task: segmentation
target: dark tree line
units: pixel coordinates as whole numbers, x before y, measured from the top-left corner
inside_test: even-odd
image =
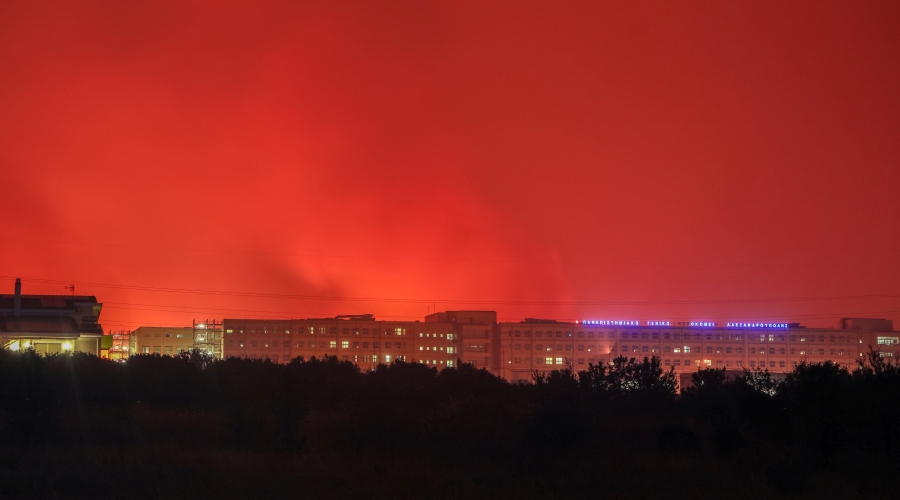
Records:
[[[502,496],[547,497],[601,493],[622,496],[654,496],[677,493],[742,495],[851,495],[863,484],[875,495],[896,491],[900,456],[900,376],[897,368],[873,351],[852,371],[831,363],[802,365],[781,379],[766,371],[745,371],[737,376],[717,368],[697,371],[679,395],[675,373],[662,367],[658,358],[621,358],[580,371],[568,368],[534,376],[534,384],[512,384],[466,364],[442,370],[420,364],[397,362],[366,372],[337,358],[294,360],[287,364],[237,358],[214,360],[197,352],[176,356],[138,355],[121,364],[78,353],[47,356],[0,350],[0,496],[117,496],[111,492],[150,497],[203,495],[234,496],[345,496],[353,494],[414,497]]]

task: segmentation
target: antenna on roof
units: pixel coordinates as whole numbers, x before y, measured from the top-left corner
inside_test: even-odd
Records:
[[[63,287],[67,290],[71,290],[72,294],[73,297],[75,293],[75,286],[74,284],[70,284],[70,285]]]

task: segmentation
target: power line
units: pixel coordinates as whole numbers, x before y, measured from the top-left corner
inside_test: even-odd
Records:
[[[740,299],[695,300],[614,301],[551,301],[539,300],[527,301],[505,300],[489,300],[388,298],[285,294],[176,288],[85,282],[66,280],[52,280],[37,278],[22,278],[29,281],[40,283],[65,284],[74,284],[82,286],[154,292],[265,298],[315,300],[328,300],[368,302],[424,304],[438,303],[447,304],[514,305],[581,306],[626,306],[671,305],[730,304],[763,303],[804,302],[839,300],[861,300],[895,298],[900,298],[900,294],[877,294],[807,297]],[[0,278],[14,279],[13,276],[0,275]]]
[[[726,263],[704,262],[679,263],[665,262],[594,261],[572,260],[532,260],[510,259],[464,259],[433,257],[353,255],[323,254],[211,248],[194,248],[123,244],[96,242],[83,242],[16,238],[0,237],[0,240],[46,244],[51,244],[149,250],[202,253],[213,253],[243,255],[274,255],[290,257],[340,259],[437,262],[485,263],[496,264],[551,264],[617,266],[621,265],[638,266],[706,267],[778,266],[812,266],[816,267],[825,266],[860,265],[883,266],[895,265],[898,263],[870,262],[790,262],[776,263],[750,262],[742,263],[738,262]]]

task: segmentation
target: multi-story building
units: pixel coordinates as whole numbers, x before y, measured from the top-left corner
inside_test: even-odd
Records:
[[[378,321],[371,315],[349,315],[328,318],[281,320],[223,319],[224,339],[223,353],[226,358],[232,356],[267,359],[278,362],[286,362],[298,356],[306,358],[332,356],[354,362],[364,369],[372,369],[380,363],[389,363],[395,360],[416,361],[439,367],[453,366],[459,356],[460,339],[452,322],[426,322]]]
[[[35,351],[47,354],[78,351],[99,355],[102,330],[99,319],[102,306],[94,296],[58,295],[22,295],[21,290],[21,279],[16,279],[14,294],[0,295],[0,346],[13,350],[33,348]]]
[[[586,368],[589,364],[606,363],[618,356],[638,358],[658,356],[665,368],[674,367],[676,372],[691,372],[704,367],[735,369],[767,369],[773,372],[789,372],[801,362],[819,362],[830,360],[852,368],[871,347],[880,351],[882,356],[897,357],[900,337],[889,320],[845,318],[837,329],[806,328],[796,323],[734,322],[693,321],[687,322],[621,320],[586,320],[568,324],[549,320],[527,320],[520,323],[503,323],[499,324],[503,365],[498,374],[509,380],[530,380],[533,370],[544,371],[571,366],[577,370]]]
[[[773,372],[788,372],[800,363],[830,360],[852,368],[872,346],[886,357],[900,357],[900,334],[889,320],[845,318],[838,328],[807,328],[795,323],[688,321],[588,320],[569,322],[528,318],[520,322],[497,322],[495,311],[448,311],[428,315],[424,322],[376,321],[372,315],[340,316],[333,318],[289,320],[224,320],[224,356],[266,358],[278,362],[286,362],[298,356],[311,357],[336,356],[366,369],[398,359],[441,367],[452,366],[457,360],[484,368],[511,381],[531,381],[533,371],[545,372],[570,366],[576,370],[586,369],[590,363],[606,363],[618,356],[638,358],[658,356],[665,367],[673,367],[677,373],[691,372],[703,367],[739,369],[763,368]]]
[[[134,330],[131,334],[131,342],[133,353],[144,354],[151,354],[174,355],[194,348],[194,331],[192,327],[153,327],[143,326]]]

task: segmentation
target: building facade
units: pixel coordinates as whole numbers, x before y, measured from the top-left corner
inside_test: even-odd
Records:
[[[94,296],[58,295],[23,295],[21,280],[16,279],[14,294],[0,295],[0,346],[11,350],[30,349],[46,354],[77,351],[100,355],[100,340],[103,334],[99,319],[102,306]]]
[[[223,321],[224,336],[223,355],[271,360],[283,363],[301,355],[305,358],[331,356],[356,363],[363,370],[396,360],[423,363],[440,368],[452,366],[458,361],[484,368],[510,381],[531,381],[533,371],[545,372],[570,366],[576,370],[586,369],[591,363],[606,363],[618,356],[638,358],[658,356],[666,368],[673,367],[676,373],[689,373],[705,367],[733,369],[765,369],[778,373],[789,372],[801,362],[834,361],[851,369],[871,347],[886,357],[897,358],[900,354],[900,332],[894,331],[892,321],[861,318],[844,318],[838,328],[807,328],[795,323],[734,322],[693,321],[689,322],[619,320],[586,320],[566,322],[530,318],[520,322],[497,322],[494,311],[447,311],[429,315],[422,321],[377,321],[372,315],[340,316],[332,318],[284,320],[228,319]]]
[[[143,326],[134,330],[131,334],[132,352],[138,354],[149,354],[174,355],[186,351],[190,351],[194,346],[194,336],[192,327],[161,327]]]

